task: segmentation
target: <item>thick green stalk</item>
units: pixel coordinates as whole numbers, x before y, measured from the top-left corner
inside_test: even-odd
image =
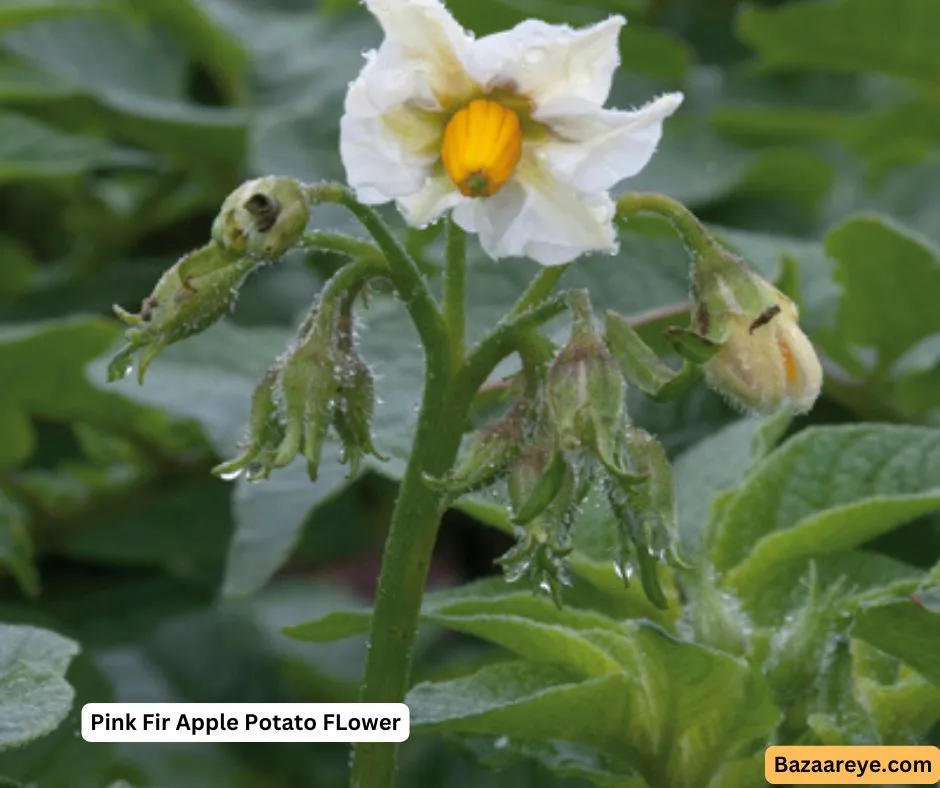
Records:
[[[459,448],[468,408],[460,412],[449,406],[446,395],[450,376],[447,369],[426,368],[425,388],[412,451],[392,517],[375,598],[364,683],[360,697],[363,702],[402,702],[409,686],[414,643],[425,585],[444,505],[442,496],[424,483],[423,475],[442,476],[453,466]],[[393,788],[395,777],[398,744],[360,743],[354,749],[350,788]]]
[[[452,219],[448,219],[447,236],[446,267],[444,285],[444,318],[450,340],[452,365],[456,368],[462,361],[465,350],[465,336],[466,332],[465,317],[466,263],[466,240],[464,231]]]

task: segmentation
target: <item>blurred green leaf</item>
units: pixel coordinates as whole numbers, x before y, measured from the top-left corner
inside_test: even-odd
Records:
[[[64,677],[69,664],[79,649],[76,643],[55,633],[33,627],[17,625],[0,625],[0,750],[21,746],[54,730],[63,720],[71,708],[74,692]]]
[[[908,598],[865,607],[856,614],[852,631],[853,636],[862,639],[883,651],[899,658],[913,667],[934,683],[940,685],[940,613],[926,609]]]
[[[0,300],[5,300],[18,295],[27,290],[36,273],[36,261],[27,248],[6,236],[0,235]]]
[[[763,63],[776,68],[821,69],[843,71],[876,71],[907,79],[930,90],[940,84],[940,57],[934,44],[940,32],[940,6],[920,0],[895,0],[888,4],[879,0],[838,0],[826,3],[802,1],[775,8],[746,7],[738,17],[737,32],[742,40],[757,50]]]
[[[889,425],[855,425],[806,429],[767,457],[748,477],[724,507],[716,527],[711,557],[729,585],[737,589],[747,603],[769,592],[776,575],[790,563],[848,550],[919,516],[940,508],[940,488],[936,487],[937,464],[940,460],[940,432],[932,429]]]
[[[26,24],[35,21],[56,16],[86,11],[106,11],[112,4],[103,0],[6,0],[0,11],[0,30]]]
[[[0,116],[0,182],[28,180],[40,178],[56,178],[83,174],[94,168],[120,165],[134,167],[147,166],[151,160],[147,155],[127,149],[123,149],[105,140],[71,135],[17,114],[2,112]]]
[[[194,104],[185,95],[187,60],[181,47],[162,28],[133,21],[121,16],[90,14],[38,22],[16,29],[5,36],[2,43],[6,49],[37,69],[92,97],[109,110],[120,115],[120,120],[106,114],[101,119],[111,122],[122,136],[144,146],[170,154],[197,168],[229,166],[241,156],[245,139],[245,116],[237,110]]]
[[[22,508],[9,499],[4,493],[0,490],[0,566],[12,575],[24,593],[30,596],[38,595],[40,585],[39,576],[34,561],[32,540],[26,528],[26,515]]]
[[[843,285],[843,296],[839,309],[839,325],[845,342],[876,348],[888,364],[921,339],[940,330],[940,314],[933,307],[933,294],[940,286],[940,254],[928,240],[885,217],[860,216],[848,220],[829,232],[826,238],[826,251],[836,262],[836,279]]]

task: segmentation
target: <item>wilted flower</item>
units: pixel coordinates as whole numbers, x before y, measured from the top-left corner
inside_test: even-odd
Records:
[[[265,261],[273,260],[281,256],[297,243],[307,224],[309,217],[309,207],[301,185],[291,177],[269,176],[246,182],[228,196],[213,224],[212,239],[225,250]]]
[[[350,87],[341,124],[341,152],[348,179],[362,203],[383,203],[394,199],[410,225],[424,226],[451,208],[457,225],[479,235],[483,249],[492,257],[527,256],[545,265],[562,264],[589,250],[615,251],[614,207],[607,190],[623,179],[637,174],[649,161],[661,136],[662,122],[681,104],[682,94],[667,94],[635,111],[603,109],[619,59],[617,39],[624,20],[620,15],[581,30],[529,19],[510,30],[474,40],[437,0],[365,0],[385,31],[385,40]]]

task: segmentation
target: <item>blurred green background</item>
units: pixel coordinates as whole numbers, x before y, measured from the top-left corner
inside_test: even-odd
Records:
[[[376,304],[363,331],[364,354],[378,371],[377,445],[393,459],[351,483],[330,459],[315,486],[294,466],[261,485],[223,483],[207,473],[219,457],[231,456],[245,423],[251,390],[338,259],[294,254],[250,280],[230,321],[158,358],[145,385],[104,386],[101,357],[120,337],[111,304],[135,310],[165,267],[204,241],[222,199],[242,180],[262,173],[342,180],[336,137],[345,87],[382,34],[369,14],[346,0],[2,0],[0,24],[0,621],[34,623],[76,639],[83,647],[68,674],[79,696],[64,726],[26,748],[0,754],[0,774],[43,788],[97,788],[123,778],[136,786],[285,788],[342,785],[349,752],[342,745],[87,745],[78,735],[78,711],[88,700],[343,700],[355,698],[364,640],[317,646],[287,640],[280,628],[370,598],[421,384],[420,348],[396,304]],[[687,97],[648,169],[624,187],[664,192],[685,202],[768,277],[782,274],[801,296],[805,325],[825,355],[828,375],[823,399],[805,424],[874,420],[935,424],[939,405],[940,309],[940,156],[940,4],[932,0],[742,3],[731,0],[455,0],[447,5],[464,25],[483,36],[531,16],[579,25],[619,12],[628,18],[611,106],[634,106],[665,90],[682,89]],[[619,255],[580,262],[565,283],[590,287],[597,303],[629,315],[682,304],[688,295],[684,251],[659,222],[635,221]],[[402,786],[578,786],[523,762],[489,773],[454,742],[418,737],[404,748]],[[657,434],[675,458],[736,416],[715,395],[698,388],[674,405],[632,400],[633,420]],[[431,583],[448,587],[489,573],[510,540],[456,511],[445,518]],[[534,273],[528,262],[488,262],[471,247],[471,337],[491,325]],[[417,678],[457,675],[495,656],[475,641],[430,630],[422,634]],[[915,566],[931,566],[940,557],[940,527],[926,518],[881,540],[872,547]],[[432,267],[441,260],[439,228],[407,232],[408,245]],[[313,225],[359,231],[338,209],[316,209]]]

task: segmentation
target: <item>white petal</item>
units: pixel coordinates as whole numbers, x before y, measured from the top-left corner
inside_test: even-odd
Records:
[[[552,25],[536,20],[527,20],[508,31],[493,34],[473,42],[464,59],[468,71],[484,88],[509,87],[533,100],[536,105],[559,97],[579,97],[600,106],[606,101],[614,72],[619,64],[618,35],[626,20],[620,16],[613,16],[591,27],[575,30],[566,25]]]
[[[399,199],[398,206],[408,224],[417,227],[424,227],[436,219],[447,210],[455,206],[464,199],[446,173],[429,177],[423,187],[413,195]]]
[[[428,108],[431,101],[438,106],[442,97],[473,90],[462,61],[471,44],[471,38],[438,0],[366,0],[366,6],[376,16],[386,36],[376,56],[381,68],[372,92],[375,103],[384,108],[391,106],[385,100],[399,103],[407,98],[415,98]],[[393,87],[401,78],[395,73],[402,70],[418,75],[421,89],[412,96],[404,97]]]
[[[466,230],[477,233],[484,251],[494,259],[515,256],[526,256],[544,265],[555,265],[568,262],[585,253],[593,251],[615,252],[617,245],[613,225],[614,205],[606,193],[588,194],[580,193],[561,182],[537,162],[531,154],[525,154],[513,179],[491,198],[461,201],[454,210],[453,219]]]
[[[368,82],[375,72],[376,60],[370,60],[356,81],[351,84],[346,97],[345,112],[340,122],[340,155],[346,171],[347,181],[362,202],[375,204],[412,194],[422,187],[437,155],[422,148],[421,133],[415,132],[412,136],[396,133],[371,99],[368,90]],[[395,113],[396,119],[402,116],[413,119],[416,130],[427,123],[425,114],[402,108]],[[426,129],[426,134],[433,133],[433,129]]]
[[[556,176],[574,188],[589,192],[609,189],[617,183],[640,172],[650,160],[661,138],[663,121],[677,110],[683,99],[682,93],[671,93],[662,96],[636,110],[628,111],[598,109],[587,102],[576,99],[556,99],[540,106],[532,117],[550,126],[557,138],[539,145],[539,155]]]

